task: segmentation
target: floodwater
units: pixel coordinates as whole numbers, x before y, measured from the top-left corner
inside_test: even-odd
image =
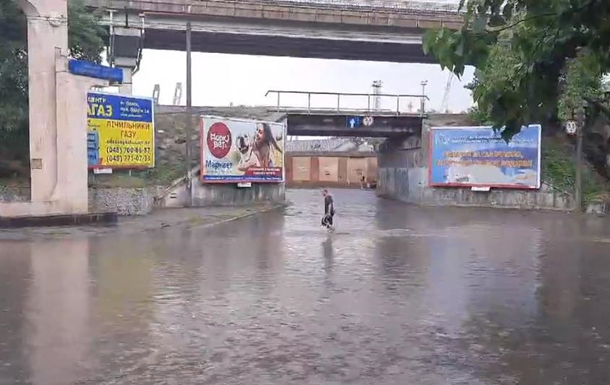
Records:
[[[336,190],[337,232],[329,234],[319,226],[323,201],[318,192],[301,190],[288,193],[294,204],[286,209],[207,229],[171,229],[135,234],[16,242],[0,241],[0,384],[277,384],[362,384],[439,385],[443,384],[600,385],[610,383],[610,220],[553,213],[447,208],[422,208],[377,199],[372,192]]]

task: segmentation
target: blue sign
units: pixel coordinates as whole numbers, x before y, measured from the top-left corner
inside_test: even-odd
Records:
[[[88,103],[88,118],[93,119],[117,120],[122,121],[151,123],[154,121],[153,116],[153,100],[149,98],[138,97],[125,95],[105,93],[90,92],[87,97]]]
[[[349,128],[357,128],[362,126],[362,117],[352,116],[348,116],[346,119],[346,126]]]
[[[88,162],[88,166],[91,167],[97,166],[99,163],[99,133],[96,131],[88,131],[87,136],[87,142]]]
[[[432,187],[487,187],[529,189],[538,189],[541,185],[540,170],[541,160],[541,125],[531,125],[524,128],[507,143],[501,136],[500,132],[494,131],[492,127],[465,127],[431,128],[430,137],[429,183]]]
[[[68,64],[69,72],[76,75],[84,76],[118,82],[123,82],[123,70],[118,68],[108,67],[91,62],[71,59]]]

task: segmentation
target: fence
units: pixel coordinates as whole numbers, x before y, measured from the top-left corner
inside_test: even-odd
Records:
[[[292,110],[305,111],[308,113],[326,111],[331,112],[344,113],[360,111],[401,115],[414,113],[413,108],[413,103],[414,99],[419,105],[419,109],[415,113],[425,114],[425,101],[430,99],[425,95],[417,94],[377,94],[324,92],[269,90],[265,96],[276,95],[276,105],[277,111],[288,111]],[[300,98],[301,100],[298,105],[291,105],[283,104],[289,95],[293,101]],[[409,103],[405,109],[406,102],[410,102]],[[392,106],[387,108],[388,104]]]

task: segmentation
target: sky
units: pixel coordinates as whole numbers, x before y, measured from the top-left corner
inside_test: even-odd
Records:
[[[275,57],[198,53],[193,53],[193,104],[201,106],[256,105],[276,105],[275,96],[265,97],[266,92],[271,89],[282,90],[365,93],[372,92],[372,82],[378,80],[383,82],[382,93],[397,94],[421,94],[422,90],[420,83],[424,80],[428,81],[426,92],[430,99],[426,108],[440,110],[450,73],[441,70],[438,64],[411,64]],[[177,82],[186,83],[186,54],[182,52],[144,50],[140,71],[134,77],[134,95],[151,96],[156,83],[161,87],[160,104],[172,104],[174,91]],[[449,112],[461,112],[467,110],[472,104],[471,92],[463,87],[473,79],[473,69],[467,69],[462,79],[453,78],[448,104]],[[282,100],[282,106],[307,107],[306,96]],[[330,107],[336,105],[336,99],[314,97],[312,101],[313,107]],[[361,98],[344,99],[345,107],[362,107],[367,101]],[[419,99],[403,100],[401,110],[418,109]],[[382,99],[382,108],[395,108],[396,100]],[[434,3],[456,4],[459,0],[433,0]],[[181,104],[185,103],[184,91]],[[409,0],[413,2],[422,2],[422,0]]]
[[[268,90],[286,90],[364,93],[372,92],[372,81],[379,80],[383,82],[382,92],[392,94],[422,94],[421,81],[427,80],[426,94],[430,97],[427,108],[440,109],[450,73],[441,70],[438,64],[412,64],[276,57],[235,55],[203,53],[193,53],[193,105],[217,106],[240,105],[276,105],[276,96],[264,97]],[[185,52],[144,50],[140,71],[134,77],[134,95],[151,96],[156,83],[161,87],[160,104],[172,104],[175,84],[182,81],[184,90],[186,77],[186,56]],[[472,80],[473,70],[468,68],[462,79],[453,78],[448,104],[449,111],[463,112],[472,105],[471,92],[463,87]],[[303,107],[307,105],[306,96],[282,100],[282,106]],[[316,107],[327,107],[336,105],[336,99],[313,97],[312,104]],[[359,98],[344,100],[345,107],[360,107],[367,100]],[[417,110],[419,100],[404,100],[400,110],[409,109],[409,101]],[[382,100],[382,108],[394,108],[395,100],[387,99]],[[184,91],[181,104],[186,103]]]

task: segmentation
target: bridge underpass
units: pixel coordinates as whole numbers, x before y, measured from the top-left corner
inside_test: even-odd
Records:
[[[314,136],[337,137],[390,138],[405,137],[420,133],[424,116],[422,112],[415,113],[411,111],[414,99],[423,106],[428,97],[424,95],[404,94],[395,95],[385,94],[318,92],[272,90],[267,92],[267,96],[276,96],[277,100],[275,111],[285,113],[286,119],[288,136]],[[306,98],[306,106],[298,106],[283,104],[282,100],[298,96]],[[315,100],[324,97],[326,101],[325,106],[316,105]],[[330,99],[335,107],[328,107]],[[388,104],[394,108],[385,108]],[[407,101],[409,106],[405,108]]]

